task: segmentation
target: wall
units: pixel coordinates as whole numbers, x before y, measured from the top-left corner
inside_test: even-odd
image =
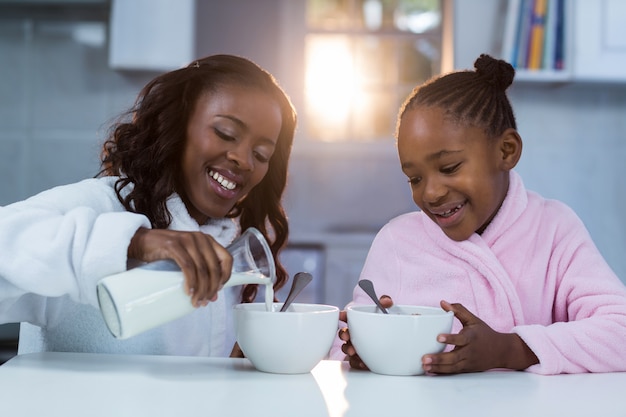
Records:
[[[147,80],[149,75],[136,73],[130,74],[114,72],[107,68],[108,51],[106,41],[106,13],[87,9],[80,19],[69,18],[69,14],[50,12],[47,18],[41,18],[40,12],[26,18],[22,14],[3,13],[0,17],[0,174],[0,206],[19,200],[45,189],[95,175],[98,170],[99,147],[108,120],[131,104],[139,86]]]

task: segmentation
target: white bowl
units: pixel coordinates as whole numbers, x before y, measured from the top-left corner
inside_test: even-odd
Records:
[[[338,328],[339,311],[338,307],[327,305],[294,303],[284,312],[279,312],[283,303],[274,303],[274,312],[267,311],[265,303],[247,303],[234,306],[236,335],[237,340],[242,351],[257,369],[264,372],[286,374],[300,374],[310,372],[329,352]]]
[[[375,305],[353,305],[347,307],[347,314],[350,339],[359,357],[372,372],[388,375],[419,375],[424,373],[422,366],[422,356],[429,353],[437,353],[444,350],[445,345],[435,340],[440,333],[450,333],[454,316],[452,312],[447,312],[441,308],[405,305],[395,305],[389,309],[389,314],[382,314]]]

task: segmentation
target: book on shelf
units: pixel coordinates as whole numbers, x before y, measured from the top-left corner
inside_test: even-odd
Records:
[[[565,15],[565,0],[509,0],[504,30],[502,57],[509,62],[517,69],[522,69],[532,71],[558,71],[564,69]]]
[[[542,61],[544,68],[552,68],[556,69],[555,61],[556,50],[555,46],[556,40],[556,29],[557,7],[557,1],[547,1],[545,22],[546,28],[550,28],[550,30],[546,30]]]
[[[531,14],[531,19],[529,39],[528,68],[533,70],[542,69],[543,52],[545,39],[545,23],[547,0],[534,0],[533,10]]]
[[[518,65],[517,59],[519,40],[519,28],[521,24],[521,19],[522,13],[519,13],[521,0],[509,0],[504,28],[504,32],[502,44],[502,58],[509,62],[509,63],[515,67]]]
[[[532,20],[533,0],[522,0],[520,4],[519,17],[520,24],[517,28],[518,33],[517,38],[518,45],[516,45],[517,53],[515,68],[528,68],[529,47],[530,33]]]
[[[556,7],[555,30],[555,55],[554,68],[558,70],[564,69],[564,56],[565,50],[564,46],[565,42],[565,0],[550,0],[557,3]]]

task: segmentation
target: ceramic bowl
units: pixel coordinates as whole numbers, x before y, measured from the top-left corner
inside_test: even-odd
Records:
[[[438,334],[451,332],[454,317],[452,312],[447,312],[440,308],[408,305],[395,305],[389,309],[389,314],[384,314],[373,305],[353,305],[346,308],[351,342],[360,358],[371,371],[379,374],[392,375],[419,375],[424,373],[422,366],[422,356],[429,353],[437,353],[444,350],[445,345],[436,341]]]
[[[329,352],[338,328],[339,311],[338,307],[328,305],[314,304],[293,303],[285,312],[279,312],[283,303],[273,303],[273,311],[267,311],[265,303],[247,303],[235,305],[234,310],[236,337],[241,349],[257,370],[270,373],[289,374],[300,374],[310,372]]]

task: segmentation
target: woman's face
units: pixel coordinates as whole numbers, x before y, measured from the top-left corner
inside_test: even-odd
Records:
[[[443,111],[435,107],[419,107],[405,112],[398,130],[398,148],[402,169],[409,179],[414,200],[418,207],[442,229],[447,236],[456,241],[466,240],[475,232],[482,233],[497,212],[508,190],[509,178],[508,168],[504,165],[500,139],[489,139],[481,128],[458,125],[445,119]]]
[[[259,184],[268,171],[269,161],[274,152],[281,128],[282,120],[280,106],[270,95],[259,90],[235,86],[224,86],[215,91],[200,96],[191,115],[187,128],[187,138],[182,158],[183,191],[181,196],[191,216],[200,224],[206,223],[209,218],[218,218],[226,216],[238,201]]]

